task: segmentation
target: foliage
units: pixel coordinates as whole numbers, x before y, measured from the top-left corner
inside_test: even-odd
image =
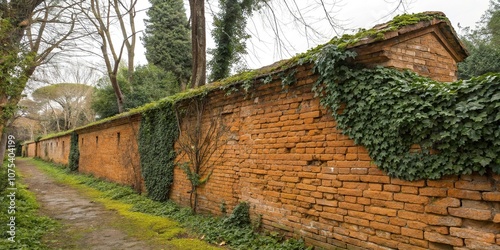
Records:
[[[477,78],[445,84],[421,77],[414,73],[382,68],[370,69],[358,69],[346,66],[345,59],[353,57],[352,52],[345,52],[330,44],[322,50],[315,63],[315,70],[320,75],[314,89],[319,93],[324,93],[321,102],[332,111],[340,129],[357,143],[366,146],[374,162],[391,176],[408,180],[425,179],[437,179],[445,175],[458,174],[469,174],[476,171],[483,175],[490,167],[495,173],[500,173],[500,132],[498,128],[500,121],[500,74],[485,75]]]
[[[143,177],[148,195],[152,200],[163,201],[168,199],[169,189],[173,181],[173,171],[175,166],[174,161],[176,156],[174,144],[177,139],[179,134],[175,112],[172,102],[165,102],[160,106],[143,112],[138,139],[141,168],[141,173]]]
[[[228,225],[237,226],[241,227],[248,226],[251,224],[250,217],[250,207],[249,203],[245,202],[240,202],[234,209],[230,216],[224,219],[224,223]]]
[[[191,44],[189,34],[189,28],[182,0],[150,0],[151,7],[147,12],[149,19],[145,20],[146,24],[146,28],[143,40],[143,43],[146,49],[146,57],[149,63],[157,66],[167,72],[172,72],[178,83],[187,84],[191,75]]]
[[[73,171],[77,171],[79,166],[79,160],[80,156],[78,140],[78,135],[74,130],[71,134],[70,141],[70,149],[68,163],[69,169]]]
[[[132,84],[127,83],[127,77],[128,71],[125,67],[120,69],[118,77],[118,82],[125,96],[127,96],[124,105],[125,110],[129,110],[160,99],[178,92],[179,90],[178,82],[175,78],[172,73],[165,71],[158,67],[151,64],[142,66],[138,66],[134,72]],[[92,106],[93,108],[101,119],[118,114],[118,107],[113,89],[110,83],[105,79],[101,79],[101,80],[94,96]]]
[[[38,205],[33,194],[29,192],[27,187],[19,183],[19,177],[16,181],[16,214],[9,214],[9,197],[7,196],[12,190],[4,189],[0,187],[0,221],[2,221],[2,228],[4,229],[8,228],[3,223],[8,224],[10,216],[15,216],[16,228],[15,244],[7,240],[10,236],[6,230],[2,230],[0,234],[0,249],[49,249],[42,241],[43,235],[50,231],[54,230],[57,226],[57,222],[47,217],[38,215]],[[7,180],[6,167],[1,166],[0,171],[2,174],[1,182]]]
[[[492,1],[490,3],[490,8],[482,17],[479,23],[473,31],[469,27],[465,28],[465,34],[462,39],[470,54],[464,61],[458,64],[458,71],[460,79],[466,79],[484,74],[490,72],[500,72],[500,50],[500,23],[500,1],[498,0]]]
[[[149,199],[134,192],[131,188],[101,180],[85,175],[69,172],[64,169],[52,167],[43,167],[44,171],[49,172],[58,179],[75,186],[84,185],[100,191],[99,197],[107,198],[131,205],[128,209],[132,212],[138,212],[156,216],[170,218],[179,222],[181,226],[186,227],[192,232],[201,235],[204,240],[215,244],[225,243],[232,249],[241,249],[258,250],[262,249],[273,250],[291,250],[312,249],[306,248],[302,240],[290,239],[285,240],[282,236],[275,234],[264,235],[256,233],[250,226],[229,225],[224,218],[219,218],[211,216],[193,214],[190,208],[182,208],[171,201],[160,202]],[[244,206],[240,213],[235,211],[232,214],[241,214],[234,217],[244,217],[246,209]],[[43,165],[38,160],[37,165]],[[43,163],[44,166],[50,165]]]
[[[254,8],[259,1],[251,0],[219,0],[220,12],[215,15],[213,26],[212,35],[216,44],[216,48],[208,52],[214,55],[208,64],[211,70],[209,81],[215,81],[229,76],[230,74],[231,67],[241,60],[240,56],[246,53],[246,48],[245,41],[250,37],[245,30],[247,17],[251,15]]]

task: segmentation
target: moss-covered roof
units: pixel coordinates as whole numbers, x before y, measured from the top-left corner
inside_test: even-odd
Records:
[[[443,23],[443,28],[450,33],[449,38],[453,40],[457,45],[457,49],[462,51],[460,53],[466,56],[467,52],[457,37],[446,16],[441,12],[422,12],[424,13],[398,15],[388,22],[374,26],[372,29],[362,29],[355,34],[348,34],[331,39],[328,43],[320,45],[307,51],[307,52],[298,54],[292,58],[280,61],[268,66],[263,67],[259,69],[243,72],[215,82],[193,89],[189,89],[185,91],[142,106],[120,114],[91,123],[73,130],[43,136],[41,140],[67,135],[74,131],[78,131],[124,118],[140,114],[144,111],[160,107],[165,102],[176,102],[205,94],[218,89],[226,89],[239,84],[250,82],[282,72],[295,66],[310,62],[321,50],[325,46],[331,44],[348,49],[393,38],[401,34],[420,29],[433,25]]]

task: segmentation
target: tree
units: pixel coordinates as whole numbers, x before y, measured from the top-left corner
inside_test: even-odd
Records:
[[[135,22],[136,11],[135,6],[138,0],[129,0],[129,2],[118,0],[90,0],[90,4],[83,4],[79,6],[88,18],[86,19],[94,29],[94,31],[90,31],[91,35],[97,33],[95,40],[99,43],[102,57],[104,61],[107,73],[115,94],[119,114],[124,111],[124,106],[125,98],[123,91],[118,83],[117,78],[120,63],[126,52],[127,56],[127,66],[129,74],[126,78],[131,82],[134,69],[134,63],[136,39],[137,31],[136,33]],[[118,23],[118,31],[121,35],[121,40],[117,40],[112,36],[115,28]]]
[[[246,53],[246,48],[245,41],[249,36],[245,30],[246,26],[246,20],[252,13],[253,6],[260,1],[252,0],[244,0],[240,2],[239,0],[218,0],[221,7],[220,11],[214,18],[214,28],[212,32],[212,35],[217,46],[211,53],[213,57],[209,63],[210,69],[211,67],[210,81],[215,81],[229,76],[230,74],[231,66],[239,62],[241,55]]]
[[[176,77],[181,86],[186,86],[191,75],[191,42],[189,36],[189,26],[182,0],[149,0],[152,6],[147,12],[149,19],[145,19],[146,25],[146,29],[144,34],[143,41],[146,51],[146,57],[149,63],[157,66],[167,72],[172,72]]]
[[[500,0],[490,0],[490,7],[482,17],[475,29],[465,28],[466,35],[462,37],[462,39],[469,51],[470,55],[463,62],[459,63],[458,68],[459,78],[466,79],[477,76],[490,72],[500,72],[500,20]]]
[[[32,94],[35,101],[46,105],[52,112],[57,125],[57,131],[73,129],[93,121],[94,117],[90,107],[93,89],[92,87],[84,84],[70,83],[61,83],[47,86],[36,89]],[[58,124],[60,120],[63,124]]]
[[[160,68],[149,63],[148,65],[140,66],[135,69],[132,82],[130,84],[126,78],[128,72],[126,68],[120,68],[117,78],[119,84],[124,91],[125,95],[129,96],[124,104],[124,109],[126,110],[137,107],[173,94],[179,91],[178,83],[175,76],[170,72],[166,72]],[[104,78],[99,81],[94,97],[92,105],[93,110],[96,112],[98,117],[102,119],[108,117],[118,114],[118,108],[115,101],[113,89],[110,84],[108,78]],[[129,84],[133,86],[134,92],[130,92],[130,88]]]
[[[25,1],[13,0],[0,2],[0,117],[0,157],[3,157],[6,140],[6,134],[4,134],[4,128],[11,123],[18,103],[29,79],[38,67],[48,63],[58,56],[63,48],[72,46],[74,40],[78,39],[75,22],[78,12],[73,9],[78,0],[39,0]]]
[[[192,72],[190,87],[193,88],[200,86],[205,85],[206,79],[206,51],[205,10],[204,0],[189,0],[191,17],[191,32]]]

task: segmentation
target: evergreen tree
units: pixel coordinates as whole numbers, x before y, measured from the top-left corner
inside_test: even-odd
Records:
[[[185,86],[189,80],[191,73],[191,46],[188,23],[182,0],[149,0],[152,6],[147,12],[149,19],[145,20],[146,24],[146,28],[143,40],[143,43],[146,49],[146,57],[149,63],[153,64],[166,71],[173,73],[181,85]]]
[[[251,15],[254,6],[260,1],[256,0],[219,0],[220,7],[220,11],[214,18],[214,28],[212,32],[212,35],[216,44],[216,48],[210,51],[213,57],[209,63],[211,70],[209,80],[214,81],[230,76],[231,67],[238,63],[241,55],[246,54],[246,48],[245,41],[250,37],[245,30],[247,17]]]

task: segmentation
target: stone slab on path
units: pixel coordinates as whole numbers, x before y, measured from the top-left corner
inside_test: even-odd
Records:
[[[40,206],[39,212],[43,215],[50,217],[59,221],[63,226],[61,230],[58,230],[57,235],[48,235],[48,241],[50,246],[57,249],[123,250],[176,249],[174,246],[156,246],[146,242],[128,236],[127,233],[113,227],[112,224],[124,219],[115,211],[107,210],[102,204],[94,202],[77,190],[71,187],[57,183],[55,180],[31,164],[26,160],[16,160],[17,167],[23,175],[23,183],[28,186],[29,190],[34,193]]]

